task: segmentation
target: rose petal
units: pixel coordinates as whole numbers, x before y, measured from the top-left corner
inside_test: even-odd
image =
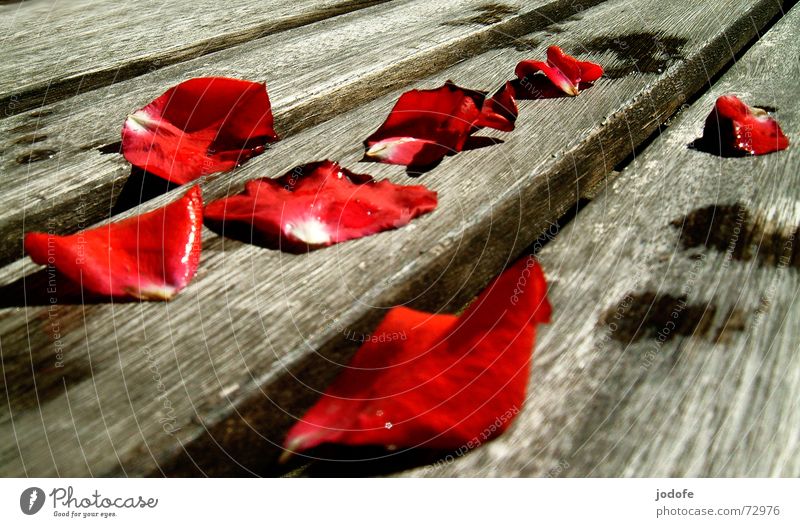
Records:
[[[273,248],[296,252],[323,247],[406,225],[411,219],[436,209],[437,195],[423,186],[408,186],[396,185],[386,180],[374,181],[370,175],[352,173],[330,160],[299,166],[278,179],[263,178],[249,181],[241,194],[212,202],[206,206],[205,215],[211,224],[224,232]]]
[[[520,261],[490,284],[461,316],[429,314],[402,307],[392,309],[321,398],[288,433],[284,447],[290,452],[302,452],[322,444],[365,445],[382,445],[391,449],[420,447],[442,449],[459,448],[476,440],[481,442],[505,430],[524,403],[536,325],[549,321],[550,313],[544,276],[537,262],[528,257]]]
[[[486,100],[482,106],[481,111],[475,126],[480,127],[487,127],[508,132],[514,130],[515,124],[518,114],[518,109],[515,98],[515,90],[511,82],[507,82],[497,93],[490,98]]]
[[[496,100],[483,112],[485,93],[460,87],[448,81],[441,87],[430,90],[412,90],[402,94],[384,123],[365,140],[365,159],[387,163],[418,167],[433,165],[444,157],[461,151],[467,138],[478,126],[489,126],[504,130],[509,128],[510,118],[505,114],[497,113],[498,105],[504,105],[510,109],[507,91],[501,90],[502,100]]]
[[[36,264],[53,266],[60,274],[90,293],[105,296],[151,300],[169,300],[190,282],[197,269],[201,249],[202,201],[200,188],[195,186],[181,198],[166,206],[142,215],[67,236],[60,236],[37,232],[26,234],[24,242],[25,249]]]
[[[547,63],[531,60],[522,61],[516,66],[515,74],[521,80],[540,71],[546,75],[551,82],[568,95],[575,96],[579,94],[580,83],[594,82],[602,76],[603,68],[598,64],[586,61],[580,61],[566,54],[557,46],[550,46],[547,51]]]
[[[751,108],[734,95],[726,95],[718,98],[715,107],[706,119],[702,141],[705,145],[717,149],[724,154],[744,154],[759,155],[774,152],[788,148],[789,140],[782,130],[779,124],[765,111],[758,108]]]
[[[276,140],[270,103],[264,84],[228,78],[213,77],[191,79],[172,88],[146,106],[128,116],[122,131],[122,150],[125,157],[132,164],[170,181],[182,184],[211,173],[230,170],[253,156],[262,153],[266,143]]]

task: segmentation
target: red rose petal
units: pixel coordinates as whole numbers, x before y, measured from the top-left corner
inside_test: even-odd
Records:
[[[212,202],[206,206],[205,215],[210,222],[241,236],[242,231],[259,244],[292,252],[299,252],[322,247],[406,225],[411,219],[436,209],[437,195],[423,186],[408,186],[396,185],[386,180],[374,181],[370,175],[352,173],[330,160],[299,166],[278,179],[263,178],[249,181],[241,194]]]
[[[200,188],[195,186],[181,198],[164,207],[139,216],[67,236],[59,236],[36,232],[26,234],[24,242],[25,249],[36,264],[53,266],[59,273],[75,284],[81,285],[86,292],[104,296],[150,300],[169,300],[190,282],[197,269],[201,249],[202,201]]]
[[[490,284],[461,316],[429,314],[402,307],[392,309],[375,331],[321,398],[288,433],[285,442],[286,452],[301,452],[323,444],[364,445],[381,445],[391,448],[425,448],[452,449],[490,438],[480,434],[489,429],[492,436],[503,432],[523,404],[529,376],[529,368],[537,324],[549,321],[550,307],[546,297],[545,278],[537,262],[531,257],[520,261]]]
[[[515,74],[521,80],[540,71],[546,75],[551,81],[555,85],[565,93],[572,96],[578,95],[580,84],[594,82],[602,76],[603,68],[598,64],[586,61],[580,61],[566,54],[557,46],[550,46],[547,51],[547,63],[531,60],[522,61],[516,66]]]
[[[480,114],[475,125],[479,127],[488,127],[507,132],[512,131],[515,126],[515,122],[518,115],[518,109],[515,98],[515,90],[511,82],[507,82],[497,93],[490,98],[486,100],[482,106]]]
[[[790,141],[784,134],[779,124],[765,110],[749,107],[734,95],[726,95],[718,98],[714,108],[707,118],[704,127],[703,142],[710,147],[717,149],[726,154],[733,153],[759,155],[787,149]]]
[[[508,102],[508,93],[505,89],[501,91],[502,100],[493,101],[490,108],[483,110],[485,96],[483,92],[461,88],[448,80],[442,87],[430,90],[411,90],[401,95],[384,123],[364,141],[366,159],[380,162],[417,167],[431,166],[444,157],[461,151],[465,142],[476,126],[489,126],[504,130],[508,129],[510,120],[507,114],[498,113],[499,105],[505,105],[509,110],[513,107]]]
[[[265,84],[227,78],[213,77],[191,79],[172,88],[146,106],[128,116],[122,131],[122,150],[126,159],[134,165],[172,182],[182,184],[211,173],[230,170],[250,158],[262,152],[266,143],[276,140],[270,103]]]

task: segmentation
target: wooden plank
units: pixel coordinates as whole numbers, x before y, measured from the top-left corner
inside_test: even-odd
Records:
[[[142,185],[120,154],[102,154],[97,148],[118,142],[126,114],[150,101],[170,86],[193,76],[224,75],[267,81],[276,115],[276,128],[283,138],[420,78],[493,47],[507,45],[511,38],[569,17],[578,9],[573,0],[510,0],[501,7],[472,0],[449,0],[438,2],[415,0],[376,6],[310,26],[262,38],[242,46],[169,67],[34,111],[0,121],[0,162],[5,176],[0,179],[0,265],[22,256],[21,238],[25,230],[48,229],[58,233],[68,233],[108,217],[124,189],[123,202],[138,199]],[[580,6],[595,5],[602,0],[589,0]]]
[[[553,41],[607,65],[622,68],[632,60],[604,48],[588,50],[581,46],[605,37],[607,43],[635,31],[653,35],[649,41],[638,36],[634,53],[658,52],[653,43],[667,36],[683,43],[657,73],[633,73],[606,80],[575,98],[523,102],[516,132],[503,136],[504,144],[458,154],[424,177],[424,183],[440,193],[439,210],[407,227],[298,257],[207,235],[201,267],[193,283],[171,303],[70,306],[7,308],[0,316],[3,369],[9,402],[0,419],[0,473],[42,475],[184,473],[194,466],[211,473],[269,472],[280,450],[276,447],[295,416],[311,403],[337,371],[333,364],[344,362],[358,345],[343,334],[368,332],[389,306],[402,303],[433,310],[459,307],[548,226],[604,179],[609,170],[683,103],[778,11],[779,3],[763,0],[731,1],[699,6],[690,1],[666,4],[657,0],[616,0],[585,11],[579,19],[566,22],[556,37],[552,28],[532,32],[523,43],[488,51],[412,85],[431,88],[450,78],[477,89],[498,86],[509,77],[518,59],[540,54]],[[237,190],[248,177],[280,174],[296,164],[326,157],[341,160],[347,166],[400,182],[409,181],[401,167],[359,164],[362,139],[372,131],[395,102],[399,90],[278,143],[270,156],[261,156],[230,176],[203,183],[207,200]],[[22,261],[5,270],[5,282],[33,269]],[[152,207],[175,198],[180,188],[152,201]],[[55,349],[64,350],[64,367],[54,369]],[[647,14],[626,20],[618,14],[623,11]],[[52,339],[56,320],[59,339]]]
[[[733,92],[749,103],[777,108],[777,119],[794,142],[800,135],[800,114],[794,87],[800,71],[800,8],[795,8],[771,30],[708,92],[689,108],[540,254],[552,286],[553,324],[542,331],[526,406],[510,433],[452,463],[415,470],[407,475],[530,476],[767,477],[800,475],[800,411],[800,357],[797,332],[800,327],[800,251],[798,247],[800,151],[794,143],[788,151],[755,158],[722,158],[687,148],[702,132],[703,123],[717,96]]]
[[[381,3],[381,0],[300,0],[295,2],[240,0],[224,2],[197,0],[188,9],[184,3],[143,0],[120,2],[112,0],[80,0],[67,2],[55,0],[35,0],[21,4],[0,6],[0,43],[4,50],[4,60],[0,65],[0,119],[172,64],[198,57],[248,41]]]

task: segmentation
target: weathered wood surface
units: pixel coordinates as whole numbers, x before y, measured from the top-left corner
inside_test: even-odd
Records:
[[[587,0],[576,6],[574,0],[512,0],[500,5],[467,0],[413,0],[383,4],[308,26],[258,39],[247,44],[162,69],[29,112],[0,121],[0,165],[4,171],[0,183],[0,265],[22,256],[22,232],[47,229],[60,234],[70,233],[108,217],[119,202],[137,202],[143,187],[122,156],[112,153],[102,154],[100,148],[118,143],[125,116],[188,77],[222,75],[266,81],[275,112],[277,132],[283,138],[404,85],[488,49],[506,45],[516,37],[562,20],[602,0]]]
[[[387,1],[383,0],[299,0],[292,2],[279,1],[235,0],[230,1],[196,0],[189,5],[179,2],[164,2],[157,0],[140,0],[120,2],[113,0],[35,0],[0,6],[0,45],[3,49],[3,60],[0,64],[0,119],[33,108],[185,60],[201,56],[267,35],[297,27]]]
[[[582,196],[592,196],[611,169],[693,94],[778,12],[779,2],[742,0],[703,4],[649,0],[614,0],[586,10],[579,18],[531,33],[522,41],[486,52],[403,88],[436,86],[449,77],[474,88],[492,88],[510,77],[517,60],[542,53],[553,42],[610,66],[615,78],[604,80],[577,98],[522,101],[517,131],[501,136],[505,143],[456,155],[420,179],[440,194],[440,209],[405,228],[297,257],[217,237],[206,231],[201,268],[193,283],[171,303],[6,308],[0,316],[0,342],[7,404],[0,415],[0,473],[40,475],[187,473],[194,467],[208,473],[269,473],[280,450],[276,447],[294,418],[312,402],[357,345],[342,333],[368,333],[389,306],[402,303],[433,310],[459,307]],[[400,167],[355,164],[361,156],[360,141],[378,126],[402,89],[290,137],[232,174],[203,183],[206,199],[236,191],[248,177],[280,174],[296,164],[325,157],[342,160],[346,166],[400,182],[409,182]],[[24,260],[3,270],[5,283],[34,268]],[[155,207],[183,192],[177,189],[147,205]],[[64,368],[54,368],[56,346],[64,352]],[[623,51],[614,51],[614,40],[630,43]],[[656,43],[679,43],[667,53]],[[635,59],[646,66],[636,72]],[[54,322],[60,339],[53,340]]]
[[[553,324],[540,333],[527,404],[510,433],[452,463],[412,471],[407,475],[466,476],[725,476],[799,476],[800,326],[800,185],[800,152],[795,141],[800,135],[800,112],[795,85],[800,74],[800,9],[794,8],[702,97],[689,108],[543,251],[540,256],[551,284],[550,298],[554,308]],[[784,130],[795,142],[787,151],[756,158],[723,158],[687,148],[701,134],[704,120],[717,96],[733,92],[751,104],[774,108]]]

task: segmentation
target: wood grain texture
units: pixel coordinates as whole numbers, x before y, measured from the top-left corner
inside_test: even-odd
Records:
[[[222,2],[203,0],[193,2],[189,8],[184,3],[141,0],[121,2],[110,0],[34,0],[25,3],[0,7],[0,43],[4,51],[4,59],[0,67],[0,119],[169,65],[201,56],[245,42],[380,3],[387,0],[300,0],[295,2],[240,0]]]
[[[601,0],[588,0],[576,6],[572,0],[507,1],[500,6],[473,0],[449,0],[438,2],[415,0],[384,4],[308,26],[255,40],[245,45],[161,69],[142,76],[0,121],[0,163],[4,177],[0,179],[0,265],[22,257],[22,232],[47,229],[64,234],[105,219],[121,202],[138,201],[143,185],[120,154],[100,152],[100,147],[118,142],[126,114],[142,106],[173,85],[195,76],[221,75],[267,82],[276,118],[276,129],[283,138],[462,60],[498,46],[506,46],[513,38],[574,15],[579,7],[597,4]]]
[[[800,152],[794,143],[787,151],[754,158],[723,158],[687,148],[702,133],[703,123],[717,96],[732,93],[751,104],[773,108],[783,128],[795,143],[800,134],[800,110],[794,87],[800,71],[800,9],[794,8],[703,96],[690,107],[539,255],[550,281],[555,321],[540,334],[527,404],[510,433],[450,464],[444,463],[406,473],[413,476],[544,476],[755,477],[800,475],[800,357],[797,332],[800,327],[800,206]]]
[[[779,3],[762,0],[716,2],[712,5],[652,0],[616,0],[586,10],[579,18],[528,35],[525,40],[481,54],[407,87],[433,87],[450,78],[470,87],[489,89],[508,79],[518,60],[542,54],[554,42],[599,62],[622,68],[632,60],[610,48],[587,50],[584,43],[611,42],[634,31],[652,34],[650,41],[639,39],[639,54],[651,49],[666,36],[683,42],[677,52],[651,73],[636,72],[599,82],[578,97],[521,102],[521,116],[514,134],[494,134],[505,143],[452,156],[419,180],[440,194],[439,210],[403,228],[297,257],[206,234],[199,276],[171,303],[6,308],[0,315],[0,342],[7,404],[0,413],[0,470],[2,474],[102,475],[203,472],[216,474],[271,473],[285,430],[314,400],[358,345],[347,335],[368,333],[391,305],[404,304],[431,310],[458,308],[582,196],[592,196],[610,170],[695,92],[778,11]],[[341,160],[345,166],[399,182],[409,182],[401,167],[356,164],[362,153],[360,143],[382,120],[398,96],[400,89],[280,142],[270,152],[229,175],[203,182],[206,200],[236,191],[250,177],[281,174],[296,164],[326,157]],[[35,269],[27,260],[3,269],[3,283]],[[153,200],[148,207],[174,199],[182,188]],[[63,352],[63,368],[54,367],[59,349]]]

